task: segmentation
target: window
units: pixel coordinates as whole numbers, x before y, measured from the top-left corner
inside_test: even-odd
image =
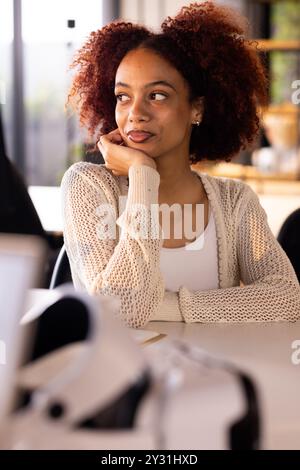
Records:
[[[86,3],[79,0],[22,0],[22,26],[24,50],[24,87],[26,158],[26,174],[28,185],[59,185],[63,174],[68,166],[74,162],[83,158],[82,151],[82,134],[79,130],[77,121],[75,117],[67,117],[64,106],[71,77],[68,68],[75,50],[79,48],[91,31],[102,27],[102,0],[90,0]],[[67,27],[74,25],[67,20],[75,20],[75,27]]]
[[[5,2],[1,2],[0,29],[0,103],[1,107],[6,140],[7,151],[9,155],[12,155],[12,143],[13,139],[12,128],[12,75],[13,53],[12,47],[13,43],[13,0],[6,0]]]

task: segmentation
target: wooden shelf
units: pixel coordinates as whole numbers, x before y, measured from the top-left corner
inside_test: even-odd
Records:
[[[298,176],[294,173],[264,173],[259,171],[256,167],[252,166],[237,164],[228,162],[222,163],[213,164],[202,162],[191,166],[193,168],[208,174],[212,176],[218,176],[232,178],[237,178],[242,180],[271,181],[286,182],[299,181]]]
[[[284,40],[262,39],[256,39],[258,40],[254,40],[258,43],[259,48],[264,51],[300,51],[300,40]]]

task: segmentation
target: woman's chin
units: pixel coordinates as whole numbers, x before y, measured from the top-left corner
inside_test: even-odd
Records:
[[[140,143],[134,142],[128,139],[126,139],[125,144],[128,148],[132,148],[132,149],[144,152],[146,155],[154,159],[158,158],[160,154],[158,148],[158,146],[153,143],[150,146],[150,141],[147,145],[147,143]]]
[[[130,142],[126,142],[126,146],[133,149],[145,152],[145,153],[153,158],[157,155],[157,152],[155,152],[155,149],[151,148],[148,146],[142,143]]]

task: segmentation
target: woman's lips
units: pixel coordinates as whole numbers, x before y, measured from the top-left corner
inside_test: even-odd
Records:
[[[128,134],[128,138],[132,141],[137,143],[141,143],[144,142],[154,135],[152,134],[147,132],[137,131],[132,131]]]

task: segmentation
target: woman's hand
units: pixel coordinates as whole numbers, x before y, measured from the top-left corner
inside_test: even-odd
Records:
[[[105,135],[101,136],[97,145],[105,161],[105,165],[114,175],[119,176],[123,175],[127,177],[130,166],[135,165],[146,165],[156,169],[156,164],[153,158],[150,157],[142,151],[125,146],[124,142],[118,129],[116,129]]]

